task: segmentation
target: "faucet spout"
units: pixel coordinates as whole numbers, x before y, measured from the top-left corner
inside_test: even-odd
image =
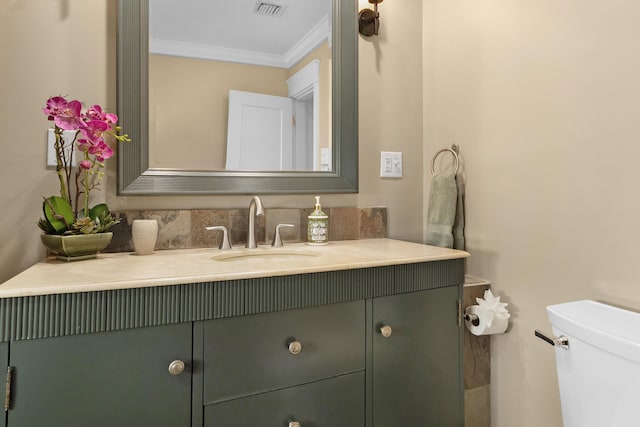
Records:
[[[253,196],[250,202],[249,208],[248,225],[248,231],[246,244],[246,248],[256,248],[257,246],[255,236],[255,215],[260,215],[258,216],[264,215],[264,211],[262,203],[258,196]]]

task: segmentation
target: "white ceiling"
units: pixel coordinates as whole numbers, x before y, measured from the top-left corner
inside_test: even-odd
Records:
[[[328,38],[331,26],[331,0],[149,0],[150,51],[153,53],[250,63],[274,66],[290,67]],[[282,7],[281,12],[274,16],[261,15],[255,12],[260,3],[276,4]]]

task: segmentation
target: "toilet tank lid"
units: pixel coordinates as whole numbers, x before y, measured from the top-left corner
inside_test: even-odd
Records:
[[[635,361],[640,363],[640,313],[633,312],[590,300],[582,300],[560,304],[547,306],[547,314],[553,326],[563,333],[607,351]],[[571,347],[571,339],[568,346]]]

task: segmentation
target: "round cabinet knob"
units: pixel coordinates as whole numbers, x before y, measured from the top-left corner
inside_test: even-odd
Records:
[[[386,338],[391,336],[392,334],[392,329],[390,326],[386,325],[379,327],[379,332],[380,332],[382,336]]]
[[[168,368],[168,372],[172,375],[179,375],[184,372],[185,367],[185,363],[181,360],[175,360],[170,363],[170,364]]]
[[[301,427],[301,424],[300,423],[295,421],[291,421],[290,423],[289,421],[288,427]]]
[[[302,350],[302,345],[299,341],[295,340],[293,340],[289,342],[288,348],[289,352],[293,355],[295,355],[299,354]]]

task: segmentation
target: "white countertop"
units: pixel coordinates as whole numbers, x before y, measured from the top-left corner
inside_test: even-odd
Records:
[[[99,254],[96,259],[71,262],[49,260],[35,265],[0,285],[0,298],[122,289],[218,281],[321,272],[443,260],[469,257],[467,252],[389,239],[373,239],[369,240],[335,241],[326,246],[310,246],[303,243],[286,244],[284,248],[273,248],[266,246],[250,250],[238,247],[228,252],[210,248],[204,249],[173,250],[157,251],[153,255],[141,256],[132,253],[119,253]],[[224,260],[220,258],[249,255],[251,256]]]

